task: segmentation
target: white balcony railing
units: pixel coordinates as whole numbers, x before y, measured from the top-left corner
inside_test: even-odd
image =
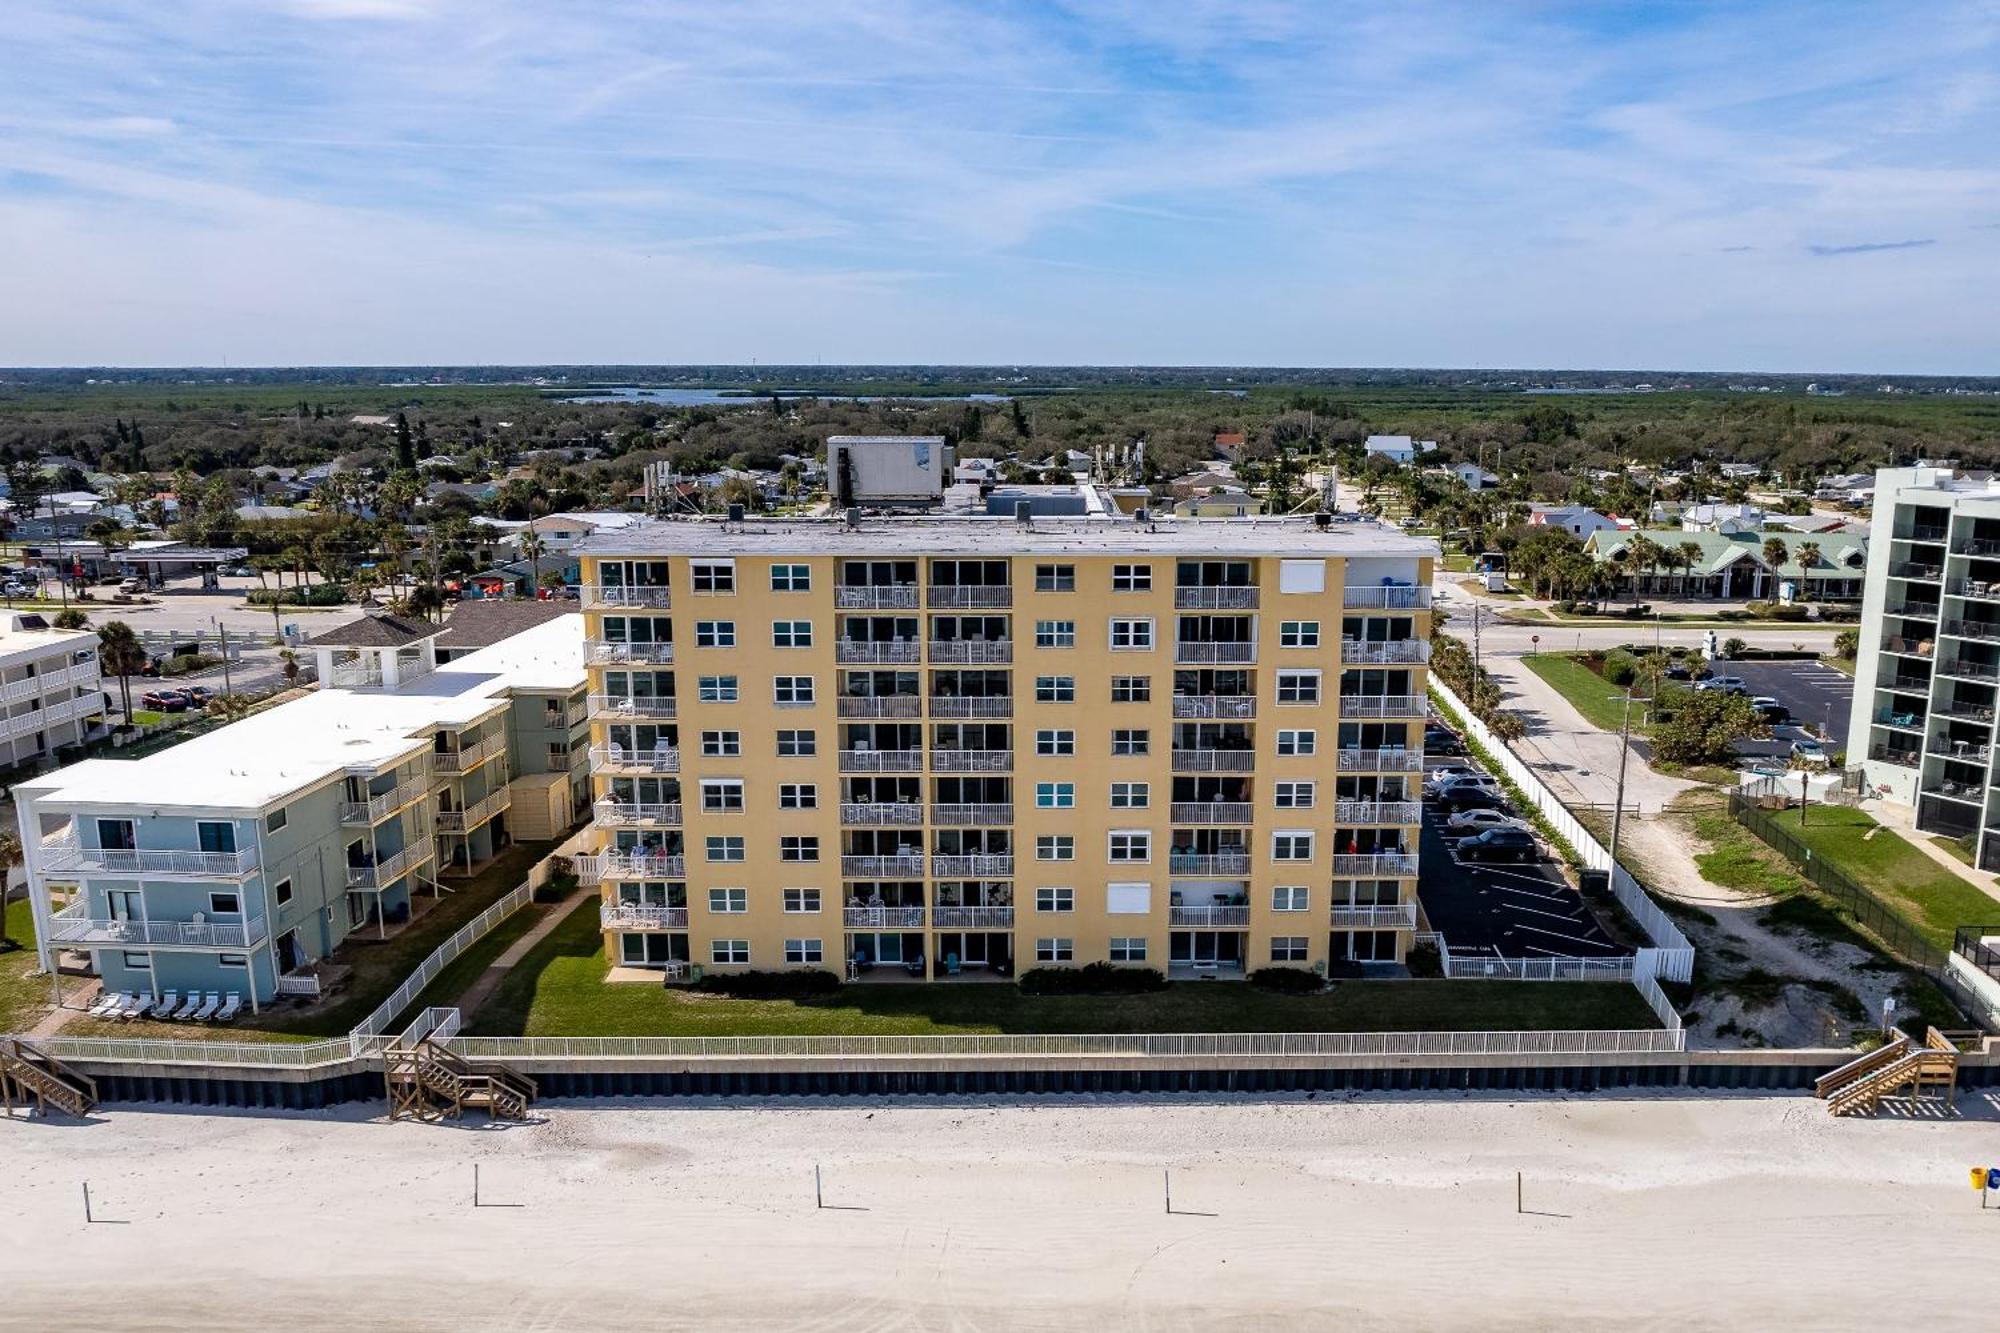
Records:
[[[935,878],[1004,878],[1013,875],[1015,858],[1009,854],[937,855],[932,856],[932,873]]]
[[[617,586],[586,584],[580,590],[581,603],[588,608],[638,608],[662,610],[671,608],[670,590],[663,586]]]
[[[600,925],[603,930],[685,930],[688,926],[689,916],[687,907],[670,907],[658,905],[618,902],[600,903]]]
[[[836,663],[851,665],[884,664],[915,664],[921,661],[921,646],[916,640],[884,641],[866,641],[843,639],[835,641]]]
[[[389,791],[373,796],[363,802],[342,802],[339,814],[340,822],[345,825],[369,825],[379,822],[398,810],[426,796],[432,788],[432,779],[427,775],[421,778],[405,781]]]
[[[435,818],[438,832],[460,834],[472,832],[510,806],[509,789],[502,788],[491,793],[470,805],[458,810],[440,810]]]
[[[614,719],[628,718],[671,719],[677,717],[677,699],[672,696],[644,696],[601,694],[589,695],[590,716]]]
[[[931,823],[939,825],[1010,825],[1013,821],[1013,805],[1008,803],[942,803],[931,806]]]
[[[1359,906],[1335,904],[1329,910],[1329,926],[1334,929],[1388,929],[1414,930],[1416,925],[1416,904],[1411,902],[1394,905],[1378,906]]]
[[[245,951],[263,942],[269,935],[265,918],[239,919],[145,920],[88,916],[82,903],[76,903],[50,916],[50,941],[70,945],[100,945],[231,950]]]
[[[931,695],[928,702],[929,714],[935,718],[980,718],[999,719],[1010,718],[1013,714],[1013,699],[1009,696],[953,696]]]
[[[1249,925],[1250,909],[1242,905],[1190,905],[1169,907],[1169,926],[1243,928]]]
[[[1422,695],[1355,695],[1343,694],[1337,697],[1341,715],[1345,718],[1421,718],[1428,716],[1428,700]]]
[[[933,585],[928,586],[926,595],[929,606],[935,609],[1006,608],[1012,605],[1011,587],[1004,585],[997,586],[979,585]]]
[[[587,661],[598,664],[636,663],[641,664],[666,664],[674,662],[674,645],[670,642],[631,642],[590,639],[586,641]]]
[[[1378,853],[1374,854],[1336,854],[1333,858],[1332,873],[1337,876],[1354,877],[1378,877],[1411,876],[1417,874],[1418,857],[1412,854],[1398,853]]]
[[[616,827],[679,827],[682,823],[683,813],[681,803],[635,803],[607,798],[598,800],[593,806],[595,821],[602,825]]]
[[[1176,586],[1174,596],[1174,604],[1177,609],[1192,610],[1237,610],[1256,609],[1259,604],[1259,588],[1252,586]]]
[[[1175,747],[1171,753],[1172,770],[1186,772],[1248,772],[1255,767],[1255,752],[1248,749],[1212,749]]]
[[[349,864],[346,868],[347,886],[351,889],[380,889],[391,885],[418,867],[431,861],[435,855],[432,848],[427,842],[414,845],[385,859],[369,864]]]
[[[593,769],[614,773],[678,773],[680,769],[680,751],[675,747],[658,746],[650,750],[634,749],[615,744],[604,747],[593,747],[589,753]]]
[[[1421,805],[1415,802],[1394,801],[1338,800],[1335,805],[1335,820],[1342,824],[1386,824],[1413,825],[1421,822]]]
[[[1252,719],[1256,712],[1256,698],[1252,695],[1175,695],[1172,702],[1172,716],[1179,719]]]
[[[932,908],[932,924],[938,929],[979,929],[1012,928],[1016,910],[1010,906],[936,906]]]
[[[231,852],[84,848],[71,836],[42,842],[42,867],[48,871],[87,875],[199,879],[241,879],[257,872],[259,861],[254,849]]]
[[[1430,655],[1430,642],[1422,639],[1410,639],[1383,641],[1369,641],[1342,639],[1339,656],[1344,665],[1390,664],[1420,664],[1428,662]]]
[[[835,590],[835,608],[839,610],[914,609],[919,605],[919,588],[915,585],[881,585],[877,586],[842,586]]]
[[[1012,644],[1010,640],[983,641],[955,640],[933,640],[928,645],[929,660],[935,664],[1003,664],[1012,662]]]
[[[496,734],[470,746],[460,746],[434,751],[432,756],[434,769],[438,772],[451,775],[462,775],[507,752],[505,734]]]
[[[923,752],[917,749],[897,750],[840,750],[838,763],[839,771],[851,773],[919,773],[923,766]]]
[[[1181,664],[1250,664],[1256,661],[1256,644],[1252,642],[1218,642],[1181,640],[1175,643],[1176,663]]]
[[[857,826],[920,826],[923,822],[924,806],[916,801],[905,802],[842,803],[839,809],[840,822],[844,825]]]
[[[924,923],[924,908],[920,906],[864,906],[848,906],[843,909],[843,926],[853,929],[920,929]]]
[[[930,751],[930,765],[933,771],[943,773],[983,772],[1009,772],[1013,766],[1013,755],[1011,750],[941,748]]]
[[[1431,603],[1431,590],[1428,586],[1384,585],[1380,586],[1349,586],[1344,589],[1344,608],[1351,609],[1417,610],[1430,608]]]
[[[841,874],[846,877],[870,879],[884,879],[921,878],[924,872],[924,857],[920,852],[892,855],[842,855],[841,860]]]
[[[1170,809],[1170,821],[1177,825],[1247,825],[1253,822],[1253,806],[1247,802],[1214,801],[1171,802]]]
[[[1169,873],[1177,876],[1200,875],[1242,876],[1250,872],[1251,858],[1244,850],[1214,853],[1178,853],[1169,855]]]
[[[680,878],[686,874],[686,859],[684,854],[644,849],[615,849],[601,853],[595,857],[579,858],[579,862],[589,861],[591,879],[582,881]]]
[[[1424,758],[1422,751],[1399,748],[1387,748],[1371,749],[1341,749],[1338,753],[1338,772],[1416,772],[1423,770]]]
[[[836,706],[837,716],[844,718],[915,718],[922,715],[923,703],[921,695],[860,696],[842,695],[837,697]]]
[[[92,661],[46,672],[0,686],[0,702],[12,703],[46,696],[50,691],[62,688],[70,688],[81,685],[95,687],[99,685],[100,675],[98,662]]]

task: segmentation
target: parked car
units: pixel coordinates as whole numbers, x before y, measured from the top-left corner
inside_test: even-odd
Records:
[[[1486,809],[1503,811],[1507,809],[1506,799],[1497,790],[1476,784],[1460,784],[1433,797],[1434,803],[1454,813],[1471,809]]]
[[[1772,696],[1754,696],[1751,701],[1761,719],[1768,724],[1779,725],[1788,723],[1792,718],[1791,710]]]
[[[1741,678],[1730,676],[1712,676],[1695,684],[1694,688],[1699,691],[1716,691],[1739,695],[1748,695],[1748,686]]]
[[[1677,662],[1667,665],[1663,672],[1665,679],[1684,682],[1693,680],[1694,675],[1693,670],[1684,663]]]
[[[1426,772],[1425,785],[1427,789],[1433,788],[1445,781],[1455,777],[1479,774],[1481,770],[1467,760],[1448,760],[1443,762],[1429,766]]]
[[[1517,828],[1526,830],[1530,827],[1523,821],[1498,808],[1483,806],[1472,806],[1459,810],[1449,816],[1446,822],[1447,832],[1468,837],[1491,828]]]
[[[180,687],[179,692],[186,696],[195,707],[204,707],[213,697],[213,691],[206,687],[198,685]]]
[[[188,710],[188,701],[177,692],[150,691],[142,695],[140,701],[141,707],[154,711],[170,713],[178,713]]]
[[[1790,756],[1795,763],[1815,767],[1826,767],[1830,761],[1830,756],[1824,744],[1816,740],[1808,739],[1799,739],[1792,742],[1790,748]]]
[[[1433,795],[1441,795],[1463,787],[1475,787],[1498,794],[1502,789],[1496,779],[1485,773],[1475,772],[1456,774],[1443,778],[1433,784]]]
[[[1448,728],[1436,725],[1427,725],[1424,735],[1424,753],[1449,756],[1465,754],[1465,747],[1460,737]]]
[[[1473,862],[1510,862],[1531,863],[1541,860],[1540,845],[1531,833],[1521,829],[1491,828],[1460,842],[1455,850],[1459,860]]]

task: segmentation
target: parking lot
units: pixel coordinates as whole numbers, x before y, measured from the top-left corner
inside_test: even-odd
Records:
[[[1451,849],[1452,838],[1446,837],[1447,808],[1426,799],[1421,833],[1419,894],[1426,916],[1456,957],[1476,953],[1508,958],[1576,957],[1615,957],[1630,952],[1615,944],[1589,914],[1579,892],[1568,884],[1553,863],[1491,865],[1459,863]]]
[[[1737,741],[1737,751],[1745,757],[1787,757],[1793,740],[1816,738],[1822,727],[1831,739],[1830,749],[1840,748],[1844,742],[1853,692],[1853,678],[1816,660],[1790,661],[1727,661],[1713,663],[1714,675],[1741,677],[1752,696],[1770,696],[1790,710],[1793,719],[1787,724],[1773,726],[1771,739]]]

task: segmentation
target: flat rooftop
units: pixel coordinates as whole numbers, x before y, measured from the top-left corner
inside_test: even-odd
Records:
[[[100,641],[95,630],[65,630],[52,627],[43,612],[0,612],[0,657],[38,657],[61,651],[73,652],[97,647]]]
[[[582,616],[567,614],[439,667],[436,671],[397,689],[321,689],[140,759],[88,759],[16,787],[45,806],[144,806],[156,810],[179,809],[241,811],[266,809],[350,770],[371,772],[422,746],[432,730],[467,725],[507,702],[510,691],[573,690],[585,681]]]
[[[572,552],[586,555],[681,556],[864,554],[952,555],[1041,554],[1150,554],[1180,556],[1409,557],[1438,556],[1438,544],[1375,523],[1336,523],[1323,530],[1308,518],[1164,519],[1149,524],[1122,517],[1037,517],[1026,527],[1010,516],[949,515],[865,516],[857,528],[836,519],[751,520],[739,524],[713,520],[654,520],[585,539]]]

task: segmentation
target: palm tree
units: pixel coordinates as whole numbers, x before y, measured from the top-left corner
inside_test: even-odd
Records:
[[[541,585],[541,574],[540,561],[546,550],[545,539],[530,526],[522,530],[520,546],[523,555],[527,556],[532,562],[531,596],[536,596]]]
[[[289,688],[296,688],[301,669],[297,652],[290,648],[283,648],[279,653],[282,673]]]
[[[1695,541],[1681,541],[1675,548],[1677,558],[1676,563],[1683,569],[1682,594],[1684,598],[1688,595],[1688,586],[1691,579],[1691,570],[1702,560],[1704,553],[1702,546]]]
[[[1658,569],[1664,555],[1663,547],[1642,533],[1634,536],[1626,546],[1624,551],[1626,568],[1631,571],[1633,603],[1637,604],[1640,594],[1638,570],[1654,571]]]
[[[8,891],[8,881],[11,877],[12,869],[23,861],[23,848],[18,834],[10,830],[0,830],[0,952],[9,952],[23,946],[12,938],[6,927],[6,910]]]
[[[99,657],[102,670],[117,676],[120,683],[123,714],[129,724],[132,714],[130,691],[130,677],[144,669],[149,659],[145,649],[128,623],[112,620],[99,628]]]
[[[1769,594],[1775,598],[1775,584],[1782,568],[1790,557],[1790,551],[1784,540],[1776,536],[1767,536],[1762,545],[1761,553],[1764,563],[1768,566],[1773,584]]]
[[[1799,584],[1798,595],[1801,600],[1811,600],[1811,586],[1808,580],[1809,573],[1821,560],[1821,547],[1817,541],[1808,541],[1799,544],[1795,551],[1799,572]]]

